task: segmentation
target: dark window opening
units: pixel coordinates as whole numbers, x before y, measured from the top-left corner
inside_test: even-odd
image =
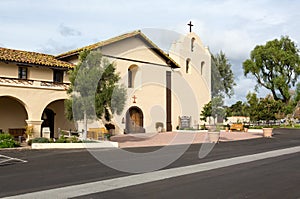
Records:
[[[132,76],[132,72],[129,68],[128,70],[128,88],[132,88],[133,87],[133,83],[132,80],[133,82]]]
[[[194,50],[195,44],[195,38],[192,38],[191,41],[191,52],[195,51]]]
[[[27,79],[27,67],[19,67],[18,72],[18,78],[21,79]]]
[[[190,65],[190,61],[189,57],[186,61],[186,73],[189,73]]]
[[[53,82],[59,83],[63,83],[63,77],[64,71],[60,70],[54,70],[53,73]]]

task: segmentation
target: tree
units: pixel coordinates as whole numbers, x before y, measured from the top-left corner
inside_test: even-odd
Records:
[[[294,42],[287,36],[280,38],[280,40],[276,39],[268,42],[264,45],[258,45],[251,51],[250,58],[243,62],[244,75],[246,76],[249,74],[253,75],[257,81],[256,89],[261,86],[271,91],[272,95],[275,100],[281,100],[285,103],[288,103],[291,97],[289,90],[293,86],[294,86],[300,73],[300,61],[299,50]]]
[[[213,117],[214,119],[217,118],[221,118],[225,117],[225,113],[226,113],[224,108],[223,107],[223,101],[221,97],[214,97],[209,103],[205,104],[202,111],[201,112],[200,116],[201,116],[200,120],[202,120],[206,122],[208,117]]]
[[[226,109],[226,115],[227,117],[234,116],[247,116],[246,109],[247,109],[247,105],[241,101],[237,101],[237,102]]]
[[[70,71],[70,77],[69,77],[71,84],[67,94],[70,94],[70,99],[65,101],[65,111],[68,119],[74,119],[75,121],[84,120],[85,124],[85,133],[87,129],[87,119],[96,119],[96,117],[104,120],[108,122],[111,120],[112,114],[116,113],[119,114],[123,111],[126,99],[126,90],[124,86],[118,84],[120,77],[116,70],[115,64],[111,63],[106,59],[102,58],[101,51],[82,51],[79,56],[79,61],[74,70]]]
[[[281,114],[282,108],[281,108],[284,104],[282,101],[278,100],[274,100],[273,96],[269,95],[268,95],[264,98],[262,98],[258,99],[256,93],[248,93],[247,98],[248,108],[247,106],[247,111],[249,114],[251,122],[252,121],[257,121],[261,120],[266,121],[278,119]]]
[[[201,112],[200,117],[201,115],[200,120],[202,120],[206,122],[208,117],[211,117],[212,115],[212,109],[211,100],[209,103],[205,104],[202,111]]]
[[[258,121],[259,119],[258,115],[259,110],[258,109],[259,99],[257,98],[257,94],[255,93],[248,93],[247,96],[246,95],[248,105],[246,110],[247,110],[248,115],[250,116],[250,120],[253,121]]]
[[[233,87],[236,85],[234,81],[234,77],[233,73],[231,69],[231,65],[228,60],[225,54],[221,50],[220,53],[219,53],[214,56],[212,54],[212,96],[219,96],[224,97],[225,94],[226,96],[230,97],[234,94]]]
[[[211,117],[215,118],[217,116],[218,118],[223,117],[225,117],[226,113],[224,107],[224,103],[223,99],[226,95],[230,98],[233,94],[233,86],[235,85],[234,81],[234,77],[233,73],[231,69],[231,65],[226,57],[225,52],[224,54],[221,50],[220,53],[215,55],[214,57],[212,54],[212,81],[211,79],[212,85],[211,92],[212,96],[212,100],[207,104],[204,106],[202,111],[200,115],[201,116],[200,120],[202,120],[206,121],[206,117]]]

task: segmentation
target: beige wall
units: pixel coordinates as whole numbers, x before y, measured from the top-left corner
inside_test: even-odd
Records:
[[[53,81],[53,70],[49,68],[45,67],[39,67],[34,66],[30,67],[27,67],[27,77],[29,80],[48,81]],[[0,77],[17,78],[18,78],[18,68],[20,67],[15,64],[0,62]],[[64,81],[65,83],[69,83],[69,76],[67,72],[65,72],[64,75]]]
[[[166,97],[166,90],[165,86],[166,80],[166,71],[170,71],[170,68],[151,64],[146,64],[132,61],[128,61],[113,59],[108,59],[112,62],[115,62],[117,66],[117,72],[119,72],[121,77],[120,83],[128,87],[128,68],[132,65],[136,65],[138,68],[134,78],[134,88],[127,88],[127,93],[128,99],[123,113],[119,116],[115,115],[114,121],[118,125],[119,133],[123,133],[123,129],[125,129],[125,124],[122,124],[122,119],[126,117],[126,113],[129,108],[133,106],[139,107],[143,112],[144,117],[143,126],[146,130],[146,132],[156,132],[155,125],[156,122],[164,122],[164,128],[166,128],[166,105],[165,101]],[[107,46],[102,48],[102,53],[135,60],[139,60],[159,64],[166,65],[165,61],[145,45],[146,44],[139,39],[135,38],[130,38],[112,45]],[[133,103],[133,96],[137,96],[136,103]]]
[[[11,85],[12,86],[4,85],[0,85],[0,96],[8,96],[16,99],[22,103],[27,113],[27,121],[26,119],[27,124],[33,124],[35,127],[35,136],[38,137],[40,136],[41,124],[42,122],[41,117],[44,110],[48,105],[55,101],[59,100],[63,100],[68,98],[67,92],[63,89],[59,89],[32,87],[25,86],[23,87]],[[55,128],[69,129],[71,124],[67,122],[63,115],[64,108],[63,107],[63,102],[53,104],[54,111],[57,115],[57,119]],[[15,122],[15,126],[24,126],[25,121],[22,115],[22,118],[17,118],[17,122],[15,119],[9,119],[10,121]],[[9,114],[12,112],[0,101],[0,111]],[[2,129],[2,126],[0,126],[0,129]],[[74,130],[74,126],[72,129]]]
[[[9,128],[25,128],[26,125],[27,113],[24,107],[21,102],[20,103],[17,99],[10,97],[0,97],[0,128],[3,132],[7,132],[8,133]]]
[[[0,76],[2,77],[17,78],[18,78],[18,66],[14,64],[7,64],[3,62],[0,61]]]
[[[53,81],[53,70],[48,68],[29,67],[28,70],[28,79],[34,80],[47,81]]]
[[[194,33],[190,33],[182,38],[180,38],[179,42],[174,42],[170,50],[169,54],[176,62],[180,64],[181,68],[175,71],[174,75],[173,88],[174,92],[178,94],[179,104],[181,104],[181,111],[176,109],[180,108],[173,104],[173,110],[174,114],[173,116],[173,120],[178,120],[178,116],[192,116],[192,122],[191,120],[192,127],[200,123],[200,113],[204,105],[210,101],[211,97],[210,91],[211,89],[211,56],[209,50],[203,46],[202,42],[198,36]],[[189,70],[186,74],[186,59],[190,59]],[[189,99],[184,99],[187,97],[182,94],[179,94],[183,89],[189,97]],[[194,47],[192,52],[191,48],[191,41],[194,37]],[[182,113],[179,115],[174,115],[178,113]]]
[[[117,72],[119,72],[121,77],[120,84],[124,84],[127,87],[128,81],[128,69],[132,64],[138,67],[134,80],[134,88],[127,88],[127,93],[128,97],[125,108],[121,115],[113,117],[113,121],[117,124],[118,133],[122,133],[126,123],[122,123],[126,117],[127,110],[132,106],[136,106],[142,109],[144,117],[144,127],[147,132],[155,132],[155,122],[164,122],[164,128],[166,128],[166,71],[172,71],[172,127],[175,129],[178,124],[178,116],[192,116],[192,125],[199,124],[200,111],[204,105],[210,101],[210,53],[202,44],[199,38],[195,35],[189,35],[186,37],[182,38],[182,42],[177,42],[176,46],[171,49],[170,55],[180,64],[181,69],[173,71],[168,67],[160,66],[149,64],[145,64],[133,61],[127,61],[109,58],[110,62],[115,62],[117,66]],[[103,54],[132,59],[139,60],[166,65],[164,60],[150,49],[138,38],[131,38],[100,48]],[[185,74],[185,67],[186,57],[192,60],[189,74]],[[190,53],[190,39],[193,37],[197,38],[194,51]],[[201,63],[205,61],[205,65],[201,72]],[[133,96],[137,96],[136,103],[133,103]],[[71,61],[76,64],[76,59]]]
[[[69,131],[70,129],[74,131],[75,130],[75,126],[73,121],[69,121],[65,118],[64,113],[65,108],[64,105],[64,100],[59,100],[52,102],[46,107],[52,110],[55,114],[54,121],[54,137],[58,137],[58,128],[60,128],[62,130],[67,130]]]

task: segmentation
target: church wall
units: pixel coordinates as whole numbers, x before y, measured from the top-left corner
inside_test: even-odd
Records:
[[[190,95],[190,100],[182,98],[180,98],[180,102],[184,107],[180,108],[183,110],[177,110],[178,108],[174,106],[173,113],[181,112],[181,116],[192,116],[192,122],[191,120],[192,127],[196,127],[197,124],[199,124],[200,113],[204,105],[210,101],[211,77],[211,56],[207,48],[204,47],[199,37],[193,33],[189,33],[186,37],[182,37],[180,41],[173,44],[170,51],[170,56],[182,67],[178,70],[176,70],[176,75],[174,75],[174,87],[173,89],[180,93],[180,90],[185,90],[188,95]],[[192,52],[191,48],[191,42],[192,38],[195,38],[194,47]],[[189,61],[189,68],[188,72],[186,71],[187,59],[191,60]],[[189,106],[186,106],[186,101],[189,101]],[[189,86],[184,86],[183,81]],[[205,63],[201,70],[202,63]],[[179,115],[173,117],[178,117]]]
[[[0,76],[2,77],[17,78],[18,76],[18,69],[17,65],[13,64],[7,64],[3,62],[0,62],[0,69],[1,73]]]
[[[27,113],[23,105],[14,98],[10,97],[0,97],[0,129],[4,132],[8,133],[10,128],[12,129],[21,128],[25,128],[26,124],[25,120],[27,119]]]
[[[29,80],[48,81],[53,81],[53,70],[49,68],[43,67],[39,67],[34,66],[30,67],[27,67],[27,79]],[[10,64],[12,63],[7,64],[3,62],[0,62],[0,70],[1,72],[0,77],[17,78],[18,78],[18,70],[19,66],[15,64]],[[69,82],[69,79],[68,74],[66,71],[64,74],[64,82]]]
[[[44,81],[53,81],[53,70],[48,68],[31,67],[29,68],[28,69],[28,79]]]
[[[27,113],[27,120],[22,120],[22,126],[25,122],[28,124],[33,124],[35,131],[35,137],[40,137],[40,131],[42,120],[41,121],[42,114],[47,105],[54,101],[59,100],[63,100],[69,98],[65,90],[60,88],[44,88],[31,86],[7,85],[0,85],[0,97],[5,96],[14,98],[19,101],[22,102],[25,109]],[[1,105],[1,112],[5,107]],[[16,118],[20,117],[16,113]],[[0,129],[2,128],[0,125]],[[59,110],[62,111],[64,110]],[[65,119],[67,118],[62,118]]]
[[[75,126],[73,122],[66,119],[64,113],[65,108],[64,105],[64,100],[60,100],[52,102],[46,107],[50,109],[55,112],[54,123],[54,137],[58,137],[58,128],[62,129],[60,130],[65,130],[69,131],[71,128],[71,130],[75,130]]]

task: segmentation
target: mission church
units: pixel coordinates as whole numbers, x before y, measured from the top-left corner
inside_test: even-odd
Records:
[[[64,114],[64,100],[70,98],[66,91],[70,84],[68,73],[78,62],[79,53],[84,49],[95,50],[100,50],[103,56],[115,63],[116,70],[120,75],[121,79],[119,83],[125,85],[127,92],[127,99],[123,112],[119,115],[114,115],[112,122],[115,126],[115,134],[132,133],[148,133],[160,131],[172,131],[178,128],[198,128],[200,122],[199,117],[203,106],[211,100],[211,55],[207,47],[205,47],[200,39],[191,29],[192,24],[190,23],[190,31],[185,35],[180,35],[170,42],[169,48],[162,50],[161,45],[153,40],[141,31],[135,31],[55,56],[40,53],[23,51],[4,48],[0,48],[0,131],[18,135],[24,133],[26,124],[32,126],[34,130],[34,137],[41,137],[45,128],[50,129],[50,137],[58,137],[59,129],[78,131],[83,129],[82,122],[76,122],[68,121]],[[99,128],[104,126],[101,121],[92,121],[88,123],[88,128]]]

